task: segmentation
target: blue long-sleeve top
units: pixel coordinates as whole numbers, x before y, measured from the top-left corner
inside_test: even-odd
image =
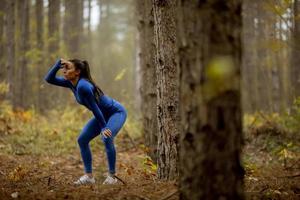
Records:
[[[103,127],[101,131],[106,128],[106,123],[109,117],[114,113],[120,111],[124,111],[125,109],[119,102],[115,100],[104,94],[100,97],[99,102],[97,101],[93,91],[95,89],[94,85],[84,78],[80,77],[75,87],[69,80],[68,80],[61,76],[56,76],[57,71],[61,68],[61,61],[59,58],[50,70],[49,70],[44,79],[49,83],[59,86],[69,88],[71,89],[78,103],[88,108],[92,112],[99,123]]]

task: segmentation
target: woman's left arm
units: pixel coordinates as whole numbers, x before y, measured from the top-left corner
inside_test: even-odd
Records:
[[[95,117],[99,122],[103,131],[106,127],[106,121],[103,115],[96,102],[96,99],[93,92],[91,87],[89,85],[85,84],[83,85],[81,85],[78,89],[79,94],[85,101],[87,105],[91,110],[93,113]]]

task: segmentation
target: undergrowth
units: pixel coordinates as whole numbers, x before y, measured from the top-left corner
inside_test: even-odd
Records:
[[[23,110],[13,111],[12,106],[6,101],[0,101],[0,149],[2,153],[21,155],[27,154],[33,155],[59,155],[69,153],[74,151],[78,151],[77,137],[78,137],[82,129],[91,117],[93,117],[92,113],[83,107],[75,107],[67,106],[63,109],[53,109],[42,115],[36,112],[34,108],[22,111]],[[126,131],[126,136],[135,139],[140,137],[140,133],[138,124],[129,114],[124,126],[118,134],[122,135],[122,133]],[[90,144],[92,149],[97,148],[104,149],[100,137],[96,138]]]
[[[256,148],[256,152],[264,152],[270,155],[269,162],[276,162],[281,164],[285,167],[292,165],[299,159],[300,151],[300,98],[295,100],[291,110],[281,115],[277,113],[271,113],[269,114],[261,112],[256,112],[252,115],[246,114],[244,116],[244,132],[245,140],[246,144],[252,143],[252,145]],[[252,158],[245,156],[246,164]]]

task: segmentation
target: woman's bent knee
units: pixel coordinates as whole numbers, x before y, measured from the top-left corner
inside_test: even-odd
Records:
[[[84,146],[88,144],[89,142],[85,137],[79,136],[77,139],[77,141],[80,146]]]

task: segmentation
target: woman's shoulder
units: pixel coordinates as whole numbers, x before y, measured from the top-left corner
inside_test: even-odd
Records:
[[[77,90],[80,92],[84,92],[93,91],[93,85],[87,80],[83,78],[81,78],[78,83]]]

